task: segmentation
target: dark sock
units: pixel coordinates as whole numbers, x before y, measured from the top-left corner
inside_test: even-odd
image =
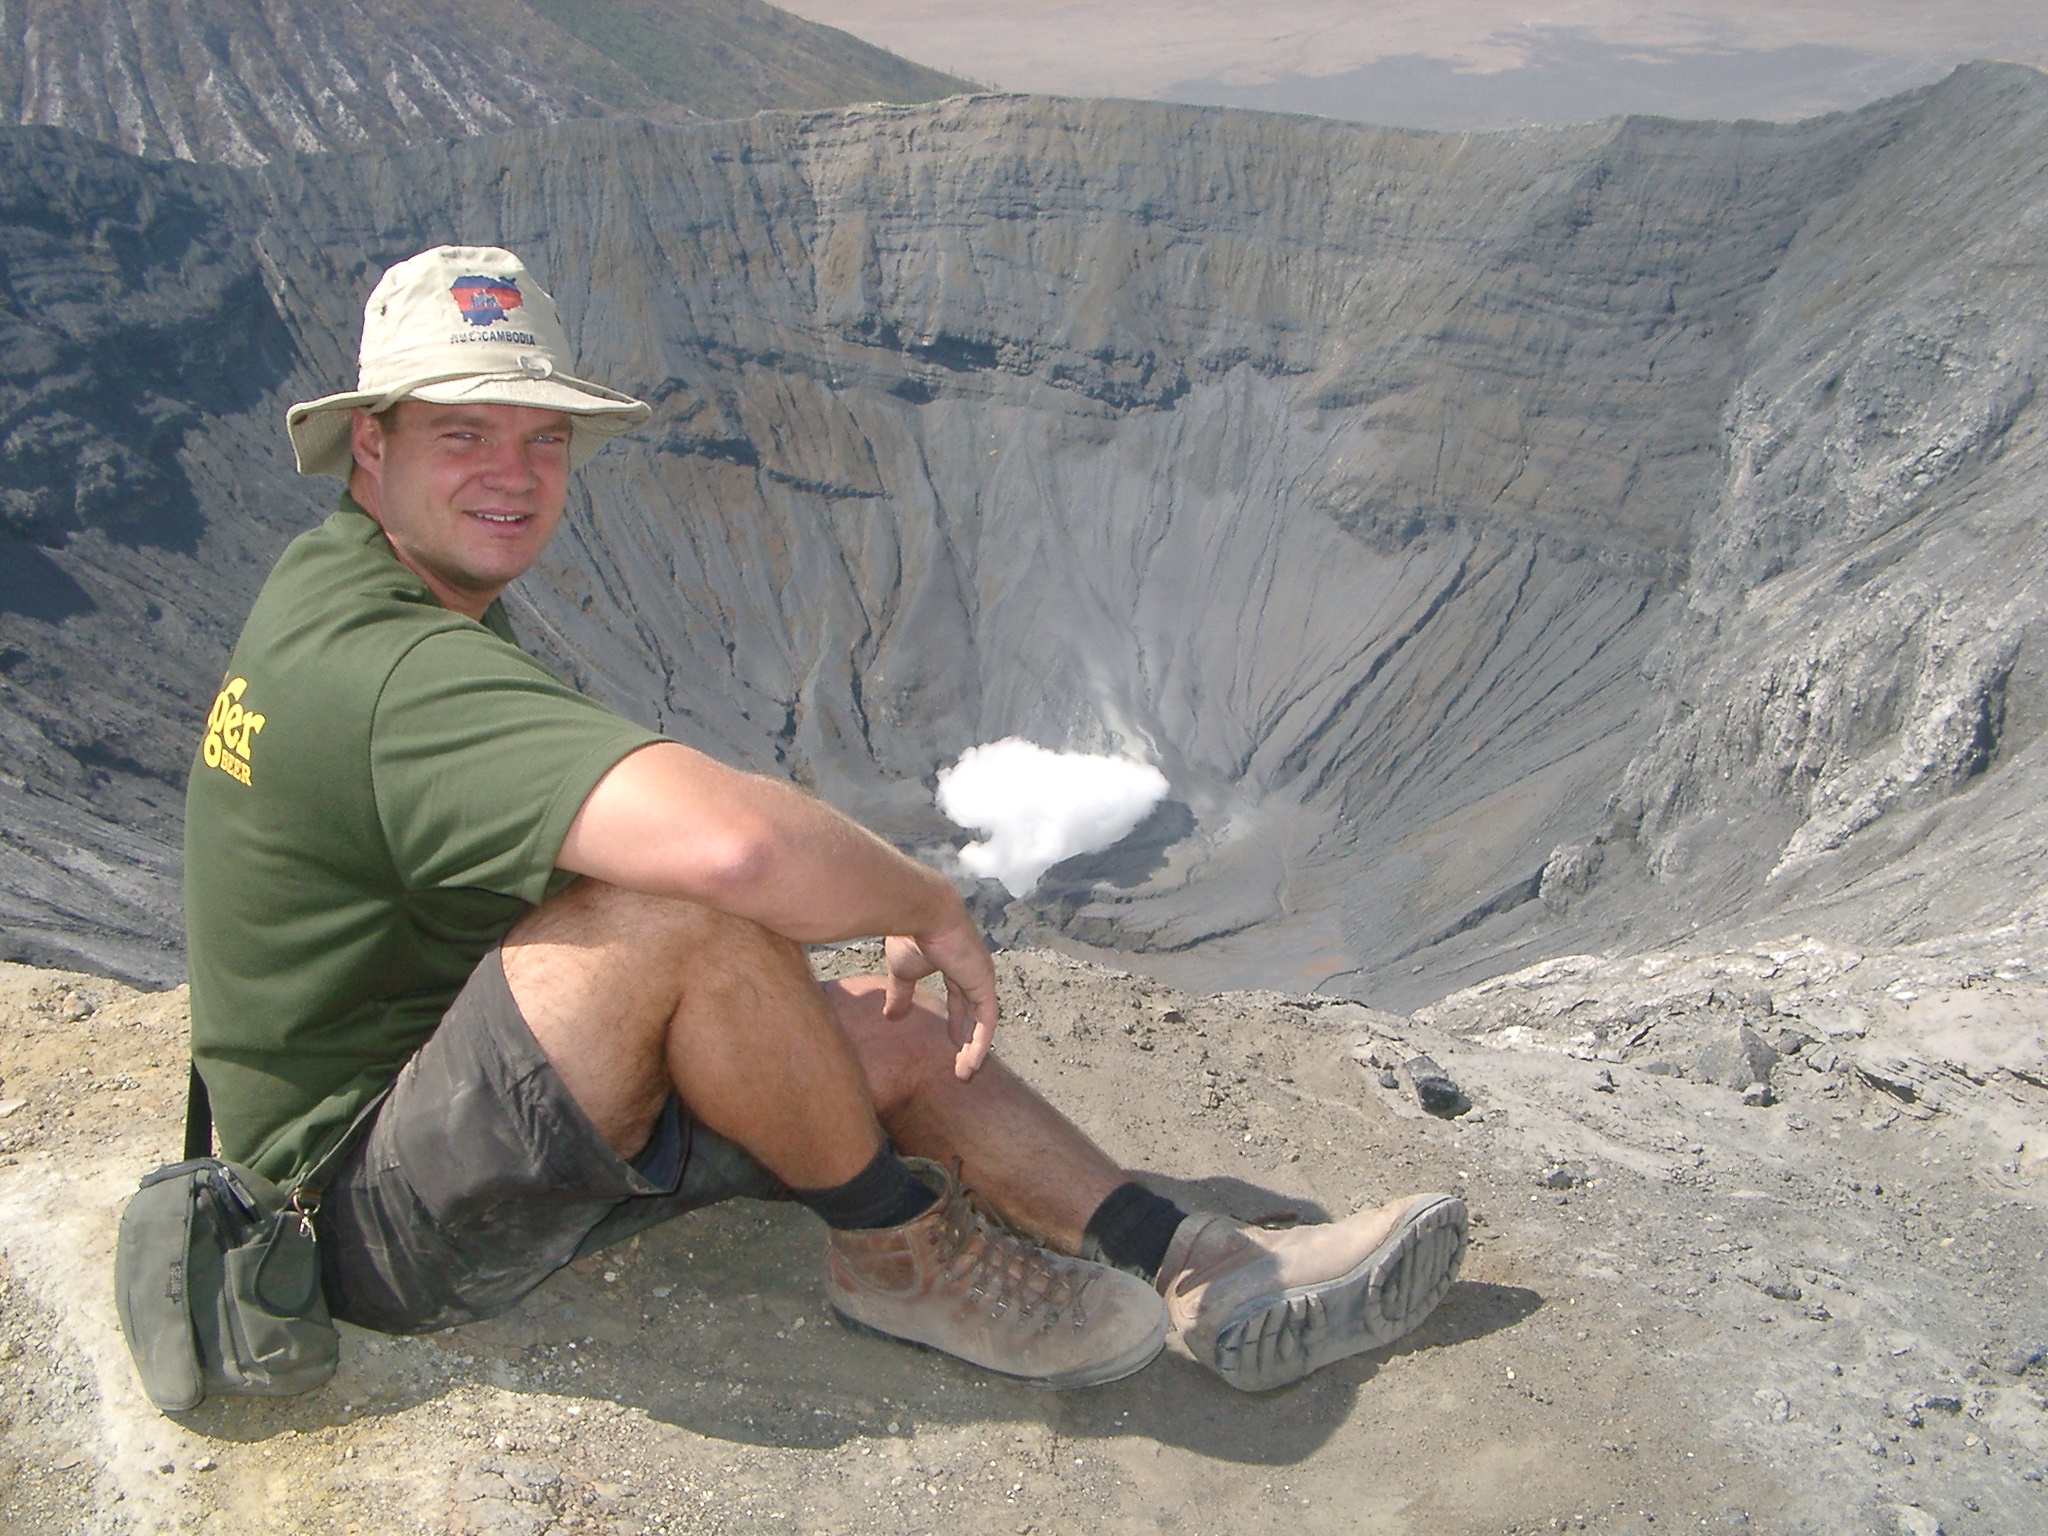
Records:
[[[1175,1232],[1187,1215],[1176,1203],[1134,1182],[1127,1182],[1108,1195],[1087,1223],[1083,1238],[1082,1255],[1149,1280],[1155,1280]]]
[[[819,1215],[830,1227],[841,1230],[865,1230],[892,1227],[908,1222],[931,1208],[939,1196],[919,1180],[886,1142],[862,1171],[846,1183],[826,1190],[794,1190],[795,1197]]]

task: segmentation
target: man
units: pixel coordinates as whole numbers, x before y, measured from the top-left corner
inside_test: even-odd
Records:
[[[951,883],[789,785],[736,771],[621,719],[557,682],[513,644],[499,595],[539,557],[562,518],[569,472],[649,408],[562,371],[571,354],[551,299],[508,251],[443,246],[387,271],[366,305],[358,390],[294,406],[287,419],[301,470],[347,480],[339,511],[286,550],[249,616],[194,765],[188,802],[187,901],[195,1059],[209,1087],[225,1154],[283,1182],[356,1132],[319,1215],[326,1289],[335,1315],[390,1332],[438,1327],[501,1312],[570,1258],[691,1207],[738,1194],[801,1200],[827,1223],[828,1299],[847,1318],[1049,1386],[1105,1382],[1144,1366],[1167,1338],[1241,1389],[1265,1389],[1406,1332],[1441,1299],[1463,1255],[1466,1213],[1449,1197],[1420,1196],[1334,1224],[1273,1234],[1183,1210],[1139,1184],[990,1054],[998,1003],[988,952]],[[803,945],[886,935],[887,975],[819,986]],[[943,977],[943,1009],[915,988]]]

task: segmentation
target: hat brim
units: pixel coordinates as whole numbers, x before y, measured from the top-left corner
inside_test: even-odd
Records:
[[[561,411],[573,417],[569,448],[570,469],[579,468],[613,437],[649,420],[653,411],[645,402],[560,372],[541,379],[524,374],[472,375],[421,380],[383,391],[353,391],[294,404],[286,416],[299,474],[349,477],[354,464],[350,440],[352,413],[358,408],[377,414],[407,398],[438,404],[500,404]]]

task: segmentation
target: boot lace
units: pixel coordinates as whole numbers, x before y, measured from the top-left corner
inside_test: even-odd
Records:
[[[948,1282],[967,1284],[968,1294],[985,1300],[992,1320],[1009,1316],[1050,1329],[1066,1315],[1076,1329],[1087,1324],[1081,1294],[1086,1276],[1079,1266],[1040,1247],[976,1205],[972,1191],[956,1179],[936,1242],[935,1255]]]

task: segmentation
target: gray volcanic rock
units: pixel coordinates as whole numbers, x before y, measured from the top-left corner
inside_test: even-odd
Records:
[[[82,957],[96,969],[159,982],[182,974],[179,881],[183,781],[194,721],[201,718],[261,573],[295,523],[244,499],[235,475],[244,437],[271,435],[244,413],[268,407],[293,354],[248,249],[255,227],[236,181],[220,169],[145,163],[52,129],[0,133],[0,260],[7,291],[0,317],[0,756],[0,926],[9,955],[32,959]]]
[[[413,144],[514,130],[573,119],[627,115],[666,120],[736,116],[774,108],[813,109],[863,101],[922,101],[958,93],[971,85],[755,0],[462,0],[454,4],[415,0],[19,0],[0,11],[0,121],[65,127],[150,156],[256,165],[297,153]]]
[[[1789,127],[1629,121],[1554,132],[1461,138],[1166,106],[999,98],[678,128],[591,122],[407,153],[309,159],[188,182],[44,135],[10,141],[19,162],[46,157],[49,204],[186,196],[208,280],[177,300],[239,316],[260,341],[230,397],[190,366],[171,394],[195,413],[172,454],[131,428],[116,443],[190,491],[196,527],[151,545],[38,511],[0,560],[57,571],[83,595],[0,614],[0,645],[59,696],[102,654],[124,679],[86,713],[93,742],[132,722],[112,783],[176,783],[230,635],[272,552],[333,493],[290,476],[281,407],[348,382],[359,301],[382,264],[440,239],[515,246],[559,296],[589,372],[656,401],[655,421],[584,471],[565,534],[513,603],[530,643],[583,687],[724,758],[792,776],[909,845],[939,855],[958,838],[930,802],[935,768],[995,736],[1148,756],[1169,775],[1172,800],[1125,848],[1062,868],[1000,925],[1130,952],[1182,982],[1319,987],[1403,1003],[1568,948],[1632,943],[1825,902],[1835,933],[1937,931],[1959,905],[1983,927],[2032,897],[2042,808],[2027,765],[2047,702],[2030,650],[2043,292],[2027,221],[2047,205],[2048,84],[2031,69],[1985,66],[1865,112]],[[23,773],[20,795],[67,808],[78,858],[47,840],[8,855],[70,872],[102,905],[86,960],[141,975],[117,948],[169,936],[84,784],[90,759],[9,690],[5,725],[53,765]],[[110,314],[191,259],[128,237]],[[92,224],[22,211],[0,237],[92,256]],[[7,923],[11,943],[71,920],[33,893]],[[142,645],[144,564],[177,635]],[[56,402],[25,408],[27,462],[62,427]],[[33,282],[10,268],[13,314],[37,314]]]
[[[2042,443],[2033,404],[2048,317],[2039,286],[2039,250],[2013,215],[2048,188],[2033,170],[1979,151],[2040,133],[2040,92],[2031,74],[1976,71],[1973,109],[1890,145],[1850,199],[1823,210],[1801,234],[1773,288],[1745,383],[1729,402],[1727,479],[1697,546],[1684,618],[1658,668],[1669,710],[1653,747],[1631,764],[1616,809],[1659,879],[1720,889],[1752,906],[1827,911],[1831,922],[1895,942],[1996,922],[2040,896],[2036,850],[2043,830],[2038,555]],[[1757,826],[1756,836],[1721,836],[1728,824]]]
[[[1758,1085],[1768,1085],[1772,1071],[1780,1059],[1780,1053],[1751,1028],[1739,1025],[1734,1031],[1709,1042],[1700,1054],[1700,1075],[1706,1080],[1741,1092]]]

